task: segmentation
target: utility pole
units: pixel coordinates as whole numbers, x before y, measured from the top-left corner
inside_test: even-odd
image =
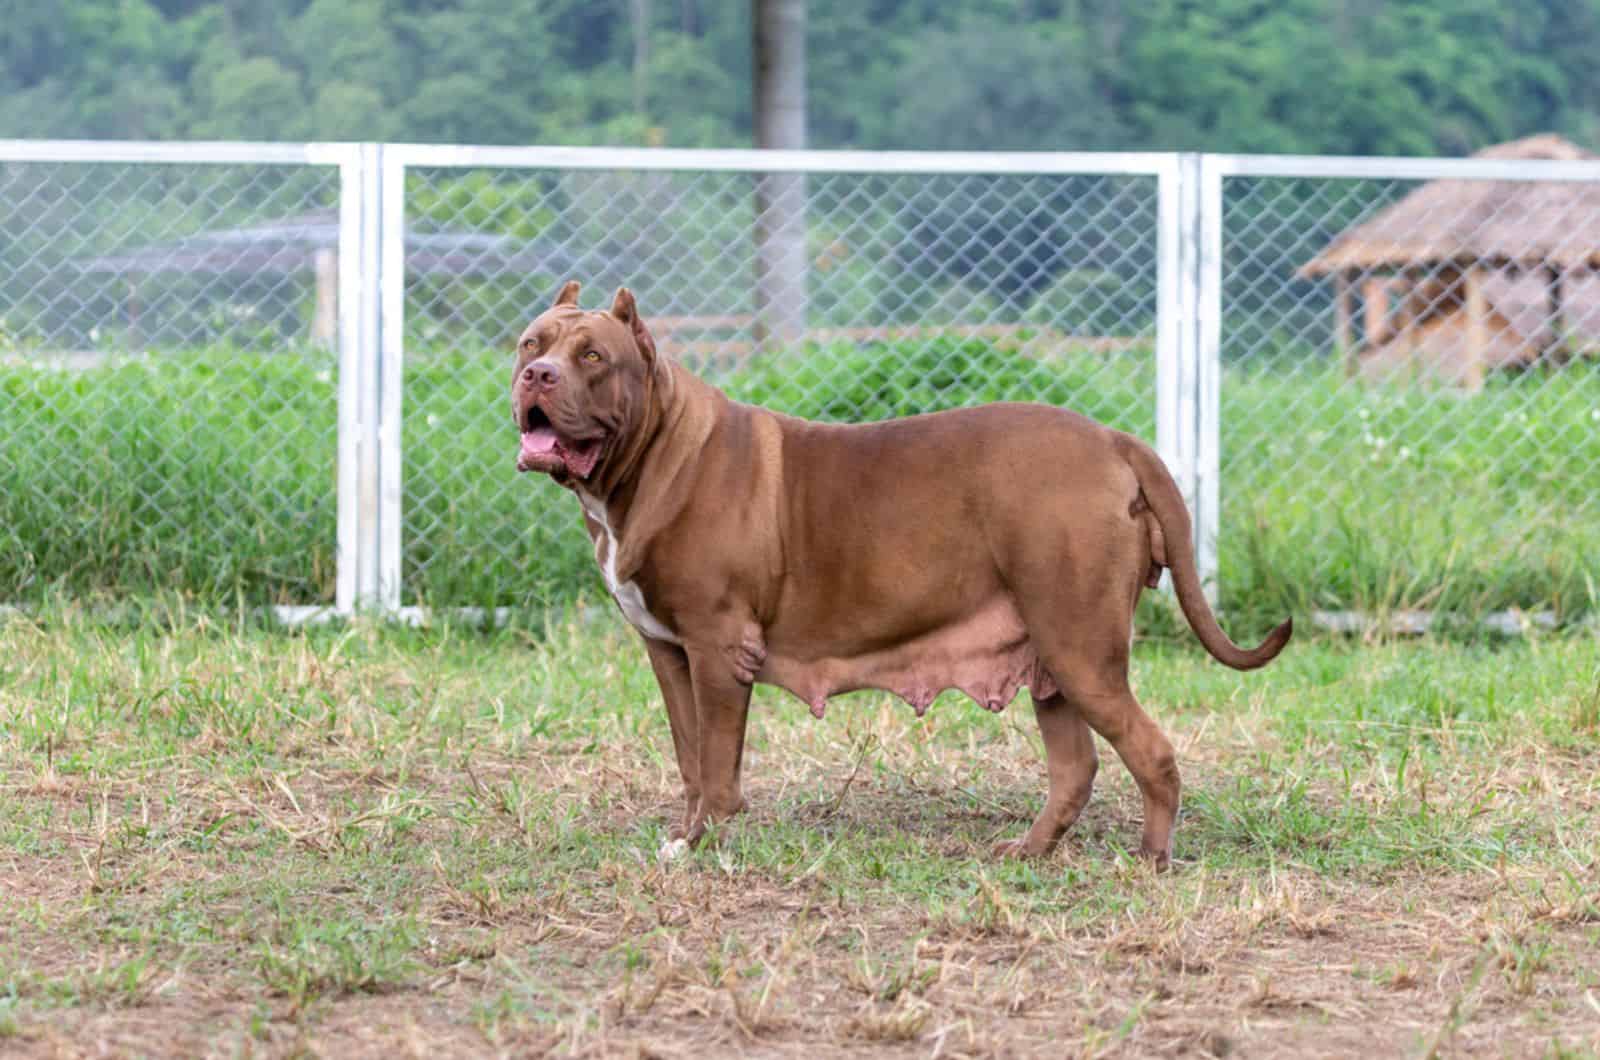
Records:
[[[803,336],[806,322],[806,179],[804,173],[770,173],[757,176],[755,188],[755,338],[758,349],[766,350],[794,344]],[[806,148],[806,0],[753,0],[753,106],[755,139],[757,148],[800,149]]]

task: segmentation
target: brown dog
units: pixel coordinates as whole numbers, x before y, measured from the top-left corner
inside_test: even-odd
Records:
[[[609,312],[581,311],[574,280],[520,338],[510,397],[521,440],[518,469],[546,472],[578,495],[608,589],[644,640],[665,701],[686,797],[686,809],[662,854],[673,857],[743,805],[740,769],[751,686],[758,681],[789,689],[820,719],[829,696],[863,687],[893,691],[921,713],[941,690],[954,687],[995,712],[1028,686],[1048,758],[1048,799],[1026,835],[996,851],[1033,856],[1051,850],[1086,805],[1098,765],[1091,730],[1108,740],[1139,783],[1145,809],[1141,853],[1162,865],[1169,861],[1180,779],[1171,743],[1135,701],[1127,679],[1135,601],[1169,566],[1183,613],[1210,654],[1237,670],[1261,666],[1280,653],[1292,630],[1287,620],[1253,651],[1239,649],[1220,629],[1201,591],[1183,497],[1157,455],[1141,441],[1070,412],[1040,405],[992,405],[862,425],[817,424],[737,403],[658,352],[628,289],[619,289]]]

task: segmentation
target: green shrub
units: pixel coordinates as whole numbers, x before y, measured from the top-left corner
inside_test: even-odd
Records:
[[[1152,280],[1141,277],[1130,277],[1109,270],[1075,269],[1063,272],[1036,295],[1023,316],[1029,323],[1057,328],[1072,334],[1091,336],[1125,336],[1153,333],[1155,324],[1155,292]]]
[[[862,345],[846,342],[808,348],[799,353],[756,359],[724,381],[734,397],[812,419],[862,422],[995,401],[1032,401],[1074,409],[1108,424],[1146,436],[1153,432],[1154,373],[1150,351],[1106,357],[1070,349],[1050,357],[1033,357],[978,339],[937,338]]]

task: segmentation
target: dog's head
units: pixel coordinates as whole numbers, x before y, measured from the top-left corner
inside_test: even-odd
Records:
[[[590,479],[644,422],[658,359],[655,344],[639,315],[632,292],[620,287],[609,311],[585,311],[578,307],[579,282],[567,281],[550,308],[531,322],[519,338],[511,391],[513,416],[521,433],[518,470],[546,472],[563,485]]]

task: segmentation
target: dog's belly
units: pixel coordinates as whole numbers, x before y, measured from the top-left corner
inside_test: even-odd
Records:
[[[822,717],[828,697],[850,691],[873,688],[890,692],[908,702],[921,716],[935,697],[945,689],[958,689],[989,710],[1000,711],[1026,686],[1037,699],[1056,694],[1057,684],[1041,663],[1013,603],[1004,597],[992,600],[965,617],[884,648],[857,653],[813,654],[802,644],[769,643],[767,656],[756,680],[784,688],[808,704],[814,716]]]

